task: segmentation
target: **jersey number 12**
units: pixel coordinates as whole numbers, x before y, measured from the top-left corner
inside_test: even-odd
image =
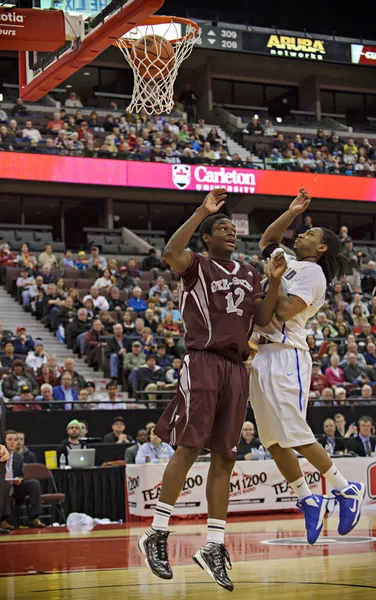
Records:
[[[227,305],[226,309],[227,313],[232,313],[236,312],[240,317],[243,313],[243,310],[239,306],[244,299],[245,293],[242,288],[235,288],[234,292],[230,292],[226,295]],[[234,295],[238,297],[236,299],[234,302]]]

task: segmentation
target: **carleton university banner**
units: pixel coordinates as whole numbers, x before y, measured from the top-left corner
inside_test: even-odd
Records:
[[[351,177],[339,175],[319,175],[311,173],[300,173],[265,170],[255,170],[228,168],[199,165],[176,165],[116,160],[25,154],[16,152],[2,152],[0,163],[0,179],[36,181],[111,186],[177,190],[206,192],[217,187],[224,187],[228,193],[249,195],[256,194],[295,197],[300,187],[305,187],[313,197],[317,198],[349,200],[376,201],[376,178]]]
[[[231,476],[229,512],[270,511],[288,509],[294,509],[297,499],[293,491],[278,470],[273,460],[236,462]],[[130,515],[143,516],[153,516],[154,510],[159,497],[163,473],[165,468],[164,464],[156,465],[149,464],[145,465],[127,465],[126,470],[126,479],[128,508]],[[174,515],[194,515],[207,513],[207,505],[205,493],[209,463],[197,463],[190,470],[182,491],[175,506]],[[313,493],[322,494],[322,486],[320,474],[305,460],[301,460],[301,466],[308,484]]]

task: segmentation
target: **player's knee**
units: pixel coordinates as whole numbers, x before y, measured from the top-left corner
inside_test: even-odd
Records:
[[[235,459],[229,458],[216,452],[211,452],[211,468],[221,471],[231,472],[235,463]]]
[[[200,448],[192,447],[185,447],[179,446],[176,451],[174,456],[175,456],[182,460],[186,466],[190,466],[194,463],[201,451],[201,449]]]

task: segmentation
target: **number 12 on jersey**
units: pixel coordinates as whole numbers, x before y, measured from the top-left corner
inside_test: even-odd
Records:
[[[232,313],[236,312],[240,317],[243,313],[243,310],[239,306],[244,299],[245,293],[242,288],[238,287],[233,292],[229,292],[226,296],[227,303],[226,312],[228,313]],[[237,298],[234,300],[234,296]]]

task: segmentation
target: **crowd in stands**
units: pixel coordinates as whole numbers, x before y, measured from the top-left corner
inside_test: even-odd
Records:
[[[196,123],[188,123],[182,118],[155,116],[149,117],[144,113],[133,115],[126,112],[119,117],[109,114],[104,119],[93,110],[88,117],[84,116],[81,103],[72,92],[61,110],[55,112],[50,120],[43,125],[33,125],[33,116],[19,98],[9,115],[2,109],[0,113],[0,151],[21,151],[36,154],[75,156],[156,162],[172,164],[199,164],[241,168],[261,168],[260,162],[255,161],[250,153],[243,161],[237,153],[230,155],[227,146],[227,141],[220,136],[216,128],[208,128],[203,118]],[[263,160],[267,168],[291,171],[352,175],[367,177],[375,177],[376,149],[368,139],[356,140],[352,138],[344,140],[334,130],[329,137],[325,137],[323,129],[318,129],[315,136],[311,137],[304,134],[298,134],[288,137],[276,130],[271,120],[265,120],[263,125],[255,116],[243,134],[243,143],[254,155]]]
[[[296,134],[288,137],[276,130],[270,120],[265,120],[263,125],[258,117],[254,117],[244,132],[245,145],[252,148],[253,152],[265,161],[267,167],[280,170],[304,172],[322,174],[339,174],[351,176],[375,177],[376,149],[367,138],[360,140],[349,139],[345,140],[334,131],[326,138],[323,128],[318,129],[315,136],[311,137],[304,134]],[[266,143],[258,144],[257,139],[262,139]]]

